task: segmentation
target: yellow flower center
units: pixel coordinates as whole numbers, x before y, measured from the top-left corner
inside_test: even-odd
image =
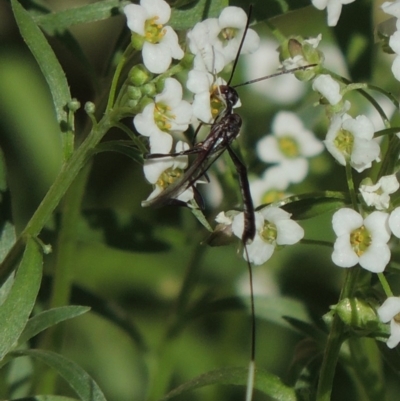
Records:
[[[366,226],[361,226],[361,227],[351,232],[350,237],[350,243],[352,247],[352,248],[357,255],[360,256],[367,250],[370,245],[372,241],[372,240],[371,236],[369,232],[365,227]]]
[[[279,138],[278,141],[281,152],[288,158],[295,158],[299,156],[299,147],[297,142],[291,136],[287,135]]]
[[[170,106],[159,103],[156,103],[154,110],[154,120],[158,128],[163,131],[167,132],[171,129],[171,125],[170,120],[174,120],[176,116],[171,113],[171,109]]]
[[[212,117],[215,119],[225,107],[224,103],[221,99],[221,95],[219,91],[219,86],[215,84],[211,87],[210,94],[210,104]]]
[[[229,27],[222,29],[219,34],[219,39],[226,44],[231,40],[237,36],[238,30],[234,28],[230,27]]]
[[[261,232],[260,235],[265,242],[272,244],[274,244],[276,240],[277,236],[277,230],[276,225],[268,221],[265,221]]]
[[[164,36],[166,32],[162,24],[157,24],[156,20],[160,17],[157,16],[145,21],[145,40],[153,44],[156,44],[160,42]]]
[[[349,158],[352,152],[353,147],[354,143],[354,138],[352,134],[349,131],[341,129],[336,137],[333,142],[334,144],[339,150],[346,158]]]
[[[168,186],[172,184],[182,176],[183,172],[183,170],[179,168],[173,169],[172,168],[168,168],[161,174],[156,183],[156,185],[164,189],[168,187]]]

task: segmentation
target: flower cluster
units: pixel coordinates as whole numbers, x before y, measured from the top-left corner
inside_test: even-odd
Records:
[[[149,200],[154,199],[169,186],[181,178],[188,164],[188,146],[184,134],[190,124],[195,124],[195,119],[204,123],[212,123],[227,107],[219,88],[226,83],[222,78],[214,76],[235,59],[247,22],[247,14],[239,7],[228,7],[223,10],[218,18],[211,18],[198,23],[187,34],[187,49],[193,60],[193,68],[189,71],[186,86],[194,95],[194,99],[190,102],[183,100],[183,89],[181,83],[174,78],[167,77],[162,88],[151,93],[145,92],[146,96],[134,104],[143,105],[134,118],[134,126],[139,134],[148,138],[150,154],[144,162],[144,174],[148,181],[153,184],[154,190],[142,205],[146,206]],[[150,73],[163,74],[170,68],[173,59],[180,60],[184,57],[184,53],[178,42],[178,36],[172,28],[166,25],[171,15],[170,6],[163,0],[141,0],[140,5],[130,4],[124,8],[128,26],[132,32],[132,47],[141,51],[144,66]],[[137,89],[140,85],[140,94],[144,94],[143,88],[152,76],[137,68],[130,75],[130,81],[134,86],[130,92],[137,93]],[[246,33],[242,49],[243,54],[255,51],[259,44],[259,36],[250,28]],[[191,183],[188,189],[177,195],[177,200],[187,203],[194,197],[193,186],[197,183]],[[241,106],[239,100],[233,107]],[[146,76],[143,80],[138,77]]]
[[[279,208],[269,206],[255,212],[255,216],[256,234],[251,244],[247,244],[243,254],[244,258],[255,265],[260,265],[269,260],[277,246],[293,245],[301,240],[305,234],[303,228],[294,221],[290,219],[291,215],[287,212]],[[245,218],[244,213],[221,212],[215,219],[219,224],[230,228],[234,235],[241,239],[243,234],[245,223]]]

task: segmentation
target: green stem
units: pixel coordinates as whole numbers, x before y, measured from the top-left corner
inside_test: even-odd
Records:
[[[358,212],[359,210],[358,206],[356,193],[355,190],[354,183],[352,175],[352,168],[349,162],[349,160],[346,160],[346,164],[345,166],[347,183],[349,190],[351,200],[352,204],[354,210]]]
[[[387,297],[393,297],[393,293],[386,278],[383,273],[379,273],[377,274],[380,281],[382,287]]]
[[[345,325],[338,315],[335,314],[329,335],[322,363],[318,385],[316,401],[330,401],[334,376],[338,359],[341,346],[344,339],[344,333]],[[357,278],[360,268],[357,266],[346,271],[346,275],[345,282],[340,295],[339,302],[344,299],[352,296]]]
[[[111,118],[107,113],[96,127],[95,126],[86,139],[63,166],[57,177],[34,214],[10,251],[0,266],[0,283],[4,282],[14,267],[24,248],[25,239],[28,237],[36,237],[40,232],[74,180],[90,156],[92,151],[112,125]]]

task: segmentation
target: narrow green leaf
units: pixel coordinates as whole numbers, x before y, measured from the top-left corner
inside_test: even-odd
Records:
[[[67,81],[63,70],[53,51],[47,41],[45,37],[27,11],[15,0],[11,0],[12,8],[21,34],[23,38],[36,60],[49,86],[54,103],[57,121],[65,127],[67,122],[67,105],[70,101],[71,97]]]
[[[322,192],[307,193],[303,195],[295,195],[278,202],[273,203],[273,206],[280,207],[292,214],[292,218],[295,220],[302,220],[311,218],[329,212],[334,211],[350,203],[349,197],[345,194],[341,192],[327,191]],[[256,209],[259,209],[266,206],[264,204]]]
[[[138,163],[142,166],[143,164],[143,158],[142,154],[134,145],[132,141],[122,140],[111,141],[103,142],[96,146],[94,153],[106,152],[111,151],[120,153],[130,158],[134,161]]]
[[[55,369],[68,383],[80,398],[83,401],[107,401],[103,393],[95,381],[78,365],[74,362],[60,355],[50,351],[38,350],[20,350],[12,352],[12,356],[18,357],[21,356],[29,356],[37,359]]]
[[[235,385],[239,385],[246,386],[248,375],[248,368],[234,368],[230,367],[212,371],[199,376],[187,382],[173,390],[161,399],[159,401],[166,401],[184,393],[203,387],[214,384]],[[264,393],[273,399],[279,401],[296,401],[296,395],[293,389],[284,385],[278,377],[269,373],[266,370],[256,369],[254,388]]]
[[[273,18],[281,15],[291,11],[309,6],[310,6],[310,0],[269,0],[267,4],[265,0],[252,0],[251,2],[253,5],[253,18],[257,21],[261,21]],[[249,7],[250,2],[246,0],[231,0],[230,5],[238,6],[242,8],[247,11]]]
[[[38,395],[34,396],[15,399],[12,400],[14,401],[77,401],[75,400],[77,399],[68,397],[56,395]]]
[[[73,318],[88,312],[91,308],[84,306],[66,306],[52,309],[42,312],[30,319],[28,321],[25,328],[18,341],[19,345],[27,341],[39,333],[48,328],[55,325],[60,322]]]
[[[41,280],[43,263],[41,250],[35,240],[29,239],[15,278],[13,285],[5,301],[0,307],[0,361],[13,348],[24,329],[34,305],[39,289]]]
[[[79,24],[93,22],[107,19],[113,16],[120,14],[119,7],[121,4],[121,0],[103,0],[92,4],[88,4],[80,7],[71,8],[57,12],[38,16],[35,18],[35,22],[48,32],[50,34],[54,34],[57,32],[61,32],[74,25]]]

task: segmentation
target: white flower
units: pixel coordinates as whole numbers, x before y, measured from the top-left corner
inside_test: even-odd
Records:
[[[197,23],[187,36],[190,51],[195,55],[194,66],[197,69],[204,70],[214,74],[218,73],[229,63],[235,59],[241,41],[243,36],[247,20],[247,15],[240,7],[225,7],[218,18],[213,18]],[[259,41],[259,37],[252,29],[248,29],[245,38],[242,49],[242,54],[251,53],[258,49]]]
[[[250,181],[250,189],[254,204],[259,205],[274,202],[283,198],[286,196],[285,191],[289,185],[289,182],[287,178],[286,172],[278,165],[266,169],[261,178],[256,180]]]
[[[391,213],[389,217],[389,226],[393,234],[398,238],[400,238],[400,207],[396,207]]]
[[[179,156],[175,156],[155,158],[145,160],[144,165],[144,173],[147,180],[154,185],[154,190],[145,201],[151,200],[156,197],[170,185],[181,177],[188,165],[188,155],[181,155]],[[187,202],[192,199],[194,195],[192,186],[179,195],[177,199],[183,202]],[[175,148],[176,153],[184,151],[188,149],[189,145],[179,140]],[[159,151],[164,151],[164,154],[168,153],[170,149],[166,148]]]
[[[380,161],[379,157],[380,149],[378,143],[373,139],[374,133],[374,127],[370,120],[365,115],[359,115],[355,120],[347,115],[335,115],[332,120],[326,138],[324,142],[327,149],[332,155],[341,165],[345,166],[347,161],[357,172],[361,172],[372,166],[372,161]]]
[[[390,322],[390,332],[391,334],[387,341],[387,345],[389,348],[393,348],[397,346],[400,341],[400,325],[399,321],[400,305],[400,297],[390,297],[385,300],[385,302],[378,308],[377,312],[380,320],[384,323]]]
[[[394,58],[391,69],[395,78],[399,81],[400,81],[400,31],[397,30],[390,38],[389,41],[389,45],[394,52],[398,55]]]
[[[288,112],[279,112],[274,119],[272,126],[273,134],[265,137],[258,142],[257,147],[257,153],[260,159],[267,163],[278,163],[285,173],[288,180],[293,183],[299,183],[305,178],[308,172],[308,162],[306,158],[315,156],[323,151],[323,146],[321,142],[315,138],[314,134],[303,126],[302,122],[294,113]]]
[[[304,229],[294,221],[290,219],[290,214],[283,210],[276,207],[267,207],[255,212],[256,234],[252,243],[246,246],[248,254],[248,261],[256,265],[260,265],[267,261],[272,255],[276,246],[283,245],[291,245],[297,243],[304,237]],[[233,218],[232,227],[232,231],[238,238],[242,238],[244,227],[244,214],[240,213]],[[246,249],[242,255],[247,260]]]
[[[134,121],[135,128],[141,135],[148,136],[150,140],[150,147],[151,153],[168,153],[172,147],[173,137],[168,133],[175,132],[181,132],[186,130],[191,119],[192,114],[191,105],[182,99],[182,86],[175,78],[166,78],[165,83],[164,90],[155,97],[155,103],[150,103],[144,108],[143,112],[135,116]],[[165,151],[168,147],[169,145],[169,150]]]
[[[387,244],[390,238],[390,230],[388,224],[388,214],[380,211],[373,212],[364,219],[361,215],[352,209],[344,208],[336,212],[333,216],[332,221],[333,229],[337,237],[332,255],[332,260],[337,266],[347,268],[351,267],[359,263],[361,267],[372,272],[377,273],[383,272],[390,259],[390,250]]]
[[[370,185],[362,184],[359,189],[362,196],[365,202],[368,206],[372,206],[379,210],[383,210],[388,209],[390,201],[390,197],[389,195],[395,192],[399,189],[399,183],[395,175],[390,175],[381,177],[378,182],[374,185]]]
[[[149,71],[159,74],[165,72],[169,67],[173,58],[178,60],[182,58],[184,54],[183,50],[180,48],[177,35],[171,27],[163,25],[170,19],[171,11],[170,6],[163,0],[141,0],[140,5],[130,4],[124,7],[124,12],[127,18],[127,24],[130,30],[143,37],[144,41],[142,51],[142,55],[144,64]]]
[[[194,69],[189,71],[188,78],[186,85],[191,92],[195,94],[192,105],[193,115],[201,121],[205,123],[212,123],[220,111],[220,109],[212,109],[211,103],[218,104],[224,109],[225,105],[221,103],[220,97],[218,91],[219,85],[225,85],[226,81],[219,77],[214,82],[214,76],[208,72],[201,70]],[[234,107],[240,107],[240,102],[239,101]]]
[[[336,26],[340,16],[342,7],[343,4],[347,4],[351,3],[356,0],[312,0],[312,3],[317,9],[322,10],[326,8],[327,8],[328,16],[328,26]]]

